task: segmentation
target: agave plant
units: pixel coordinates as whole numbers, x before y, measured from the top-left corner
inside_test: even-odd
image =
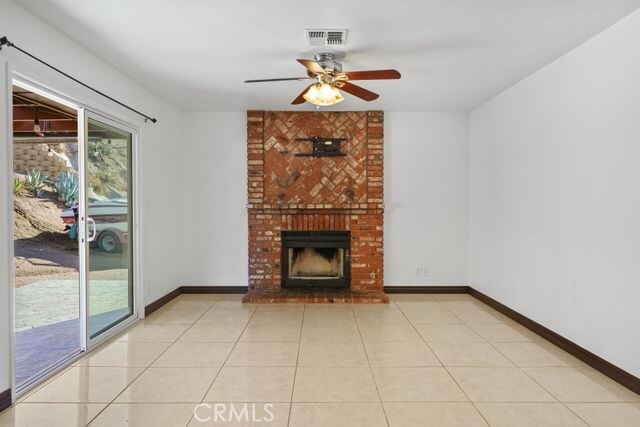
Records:
[[[77,200],[79,188],[79,180],[77,175],[67,171],[59,173],[58,177],[53,183],[55,190],[58,195],[59,200],[63,202],[68,207],[72,207]]]
[[[24,191],[26,186],[25,181],[17,177],[13,177],[13,194],[17,196],[21,195]]]
[[[32,169],[26,176],[25,181],[26,187],[30,190],[34,192],[37,197],[40,197],[42,194],[42,190],[45,185],[45,181],[48,177],[41,172],[41,171],[36,169]]]

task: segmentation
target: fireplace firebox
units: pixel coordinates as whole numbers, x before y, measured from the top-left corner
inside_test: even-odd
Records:
[[[289,288],[350,288],[350,231],[283,231],[281,236],[282,246],[282,286]]]

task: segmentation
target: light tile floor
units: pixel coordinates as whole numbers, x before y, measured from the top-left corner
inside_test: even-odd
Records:
[[[237,295],[182,295],[21,399],[19,403],[0,415],[0,427],[37,426],[179,426],[246,425],[279,426],[587,426],[640,426],[640,396],[622,387],[468,295],[392,295],[390,305],[329,305],[307,304],[243,305]],[[244,422],[227,423],[232,414]]]

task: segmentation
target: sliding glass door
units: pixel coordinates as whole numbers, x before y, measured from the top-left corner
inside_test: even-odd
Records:
[[[85,111],[86,140],[85,161],[85,199],[87,216],[86,227],[87,236],[86,279],[87,285],[88,339],[93,340],[134,313],[132,269],[132,176],[131,172],[132,156],[133,131],[117,123],[89,111]]]
[[[21,394],[92,347],[115,333],[135,318],[133,244],[133,158],[136,130],[90,110],[26,81],[15,79],[12,90],[13,110],[13,253],[13,278],[14,369],[13,390]]]
[[[82,336],[83,327],[79,243],[77,236],[78,181],[79,177],[78,154],[78,107],[16,83],[12,88],[13,133],[12,138],[13,166],[13,259],[14,389],[19,390],[27,388],[46,374],[80,353],[84,347]]]

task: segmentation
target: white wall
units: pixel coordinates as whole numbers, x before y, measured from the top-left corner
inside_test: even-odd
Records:
[[[466,285],[467,257],[468,153],[468,115],[464,113],[428,113],[386,112],[385,117],[385,209],[385,285]],[[417,269],[427,267],[427,276],[417,278]]]
[[[385,113],[385,196],[387,209],[385,215],[385,281],[386,285],[403,284],[466,284],[467,254],[467,115],[463,113]],[[182,144],[184,156],[182,170],[184,179],[181,216],[181,284],[197,286],[247,286],[246,139],[246,112],[204,112],[184,114]],[[416,267],[428,265],[429,273],[426,278],[416,278]]]
[[[247,202],[246,112],[213,112],[209,113],[184,113],[182,142],[183,156],[182,172],[183,188],[181,203],[181,229],[180,284],[194,286],[247,286],[248,231]]]
[[[495,98],[471,113],[470,170],[470,285],[474,287],[635,375],[640,375],[640,34],[640,10]]]
[[[178,283],[178,242],[179,226],[177,209],[181,183],[177,172],[181,140],[180,113],[75,42],[62,35],[9,0],[0,0],[0,31],[18,46],[47,60],[73,75],[122,101],[158,118],[158,124],[145,123],[138,117],[49,70],[11,48],[4,48],[0,53],[0,150],[0,237],[2,241],[0,245],[0,392],[10,387],[10,372],[9,279],[12,272],[9,265],[8,251],[12,242],[12,230],[7,216],[11,211],[9,174],[12,160],[8,157],[7,130],[9,126],[7,106],[7,63],[16,70],[81,101],[140,126],[141,160],[142,233],[145,303],[149,303],[174,289]]]

